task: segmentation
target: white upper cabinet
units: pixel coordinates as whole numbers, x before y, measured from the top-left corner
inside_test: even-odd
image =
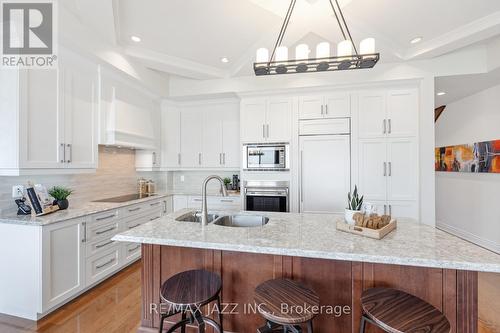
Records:
[[[359,138],[388,137],[408,137],[417,135],[418,129],[418,95],[416,89],[408,89],[404,90],[387,90],[364,92],[359,94],[358,114],[359,116]]]
[[[311,95],[299,97],[299,119],[304,120],[314,119],[333,118],[350,117],[351,114],[350,109],[350,95],[347,93],[331,93],[333,94],[321,95]]]
[[[290,142],[292,135],[291,127],[292,113],[292,98],[286,97],[281,98],[276,97],[274,98],[267,98],[247,99],[241,102],[241,126],[241,141],[257,143],[262,142]]]
[[[223,119],[222,111],[214,105],[207,105],[199,116],[204,120],[203,127],[203,160],[202,162],[204,167],[219,167],[223,165],[223,133],[222,135],[223,128],[222,117]]]
[[[203,160],[203,117],[203,108],[199,106],[187,106],[182,107],[181,114],[181,166],[185,168],[198,168],[202,166]]]
[[[162,150],[162,167],[169,168],[177,168],[181,166],[181,140],[180,136],[181,130],[180,126],[181,122],[181,119],[179,107],[163,101],[161,118],[162,132],[162,138],[161,142]]]
[[[260,142],[265,141],[266,137],[266,108],[267,108],[265,99],[252,99],[248,100],[241,101],[241,117],[240,115],[241,122],[240,126],[241,130],[241,140],[244,142]]]
[[[240,120],[239,103],[225,104],[221,111],[222,121],[223,150],[222,148],[223,156],[223,166],[226,168],[239,169],[240,167],[241,150],[240,145]]]
[[[97,165],[97,92],[98,70],[97,65],[67,50],[61,50],[59,70],[2,70],[0,84],[5,94],[2,104],[1,115],[2,119],[7,121],[8,127],[0,126],[0,141],[6,146],[0,159],[0,175],[10,175],[60,173],[63,168],[65,173],[94,172]]]

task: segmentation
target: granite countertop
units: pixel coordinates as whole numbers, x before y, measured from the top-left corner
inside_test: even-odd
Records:
[[[42,226],[64,221],[85,216],[103,212],[153,200],[164,198],[173,195],[168,193],[166,194],[159,194],[149,197],[120,203],[102,202],[86,201],[74,202],[70,202],[70,207],[66,210],[60,210],[47,215],[38,217],[29,216],[19,216],[15,213],[2,215],[0,217],[0,223],[5,223],[27,225],[38,226]]]
[[[335,215],[281,213],[260,213],[270,218],[268,225],[250,228],[236,228],[219,226],[210,224],[204,227],[197,223],[175,221],[176,218],[191,211],[190,209],[184,209],[115,236],[112,240],[149,244],[234,251],[328,259],[442,268],[500,273],[500,255],[487,250],[430,226],[407,220],[398,220],[398,229],[381,240],[371,239],[335,230],[335,221],[343,216]],[[217,212],[221,214],[233,214],[236,212]],[[256,215],[249,212],[240,212],[240,214]]]

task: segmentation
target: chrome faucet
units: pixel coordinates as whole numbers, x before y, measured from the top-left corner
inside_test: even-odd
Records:
[[[217,179],[220,182],[221,186],[221,192],[224,197],[228,195],[227,192],[223,179],[221,177],[214,175],[207,177],[204,181],[202,187],[202,218],[201,222],[202,226],[204,226],[208,225],[208,219],[207,198],[207,185],[209,181],[213,179]]]

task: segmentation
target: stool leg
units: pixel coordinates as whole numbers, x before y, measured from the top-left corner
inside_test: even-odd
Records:
[[[182,311],[181,318],[181,319],[183,322],[186,318],[186,312],[184,311]],[[186,328],[186,324],[185,324],[183,325],[182,325],[181,329],[181,333],[185,333]]]
[[[360,333],[365,333],[365,329],[366,321],[364,314],[361,319],[360,328]]]
[[[160,324],[159,333],[162,333],[163,331],[164,322],[165,316],[162,315],[160,320]]]
[[[217,301],[217,303],[219,314],[219,323],[221,331],[222,332],[224,332],[223,327],[223,317],[221,303],[221,298],[219,294]]]
[[[308,333],[313,333],[313,324],[312,320],[310,321],[309,321],[307,325],[308,329]]]
[[[205,333],[205,322],[203,318],[202,314],[199,309],[196,309],[194,313],[193,314],[196,321],[198,325],[198,332],[201,333]]]

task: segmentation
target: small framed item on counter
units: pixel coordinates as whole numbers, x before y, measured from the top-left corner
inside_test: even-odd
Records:
[[[37,216],[42,216],[59,210],[59,207],[57,205],[53,205],[53,203],[50,199],[47,189],[43,185],[37,184],[33,186],[29,184],[26,190],[30,205],[31,205],[31,211],[32,215]]]

